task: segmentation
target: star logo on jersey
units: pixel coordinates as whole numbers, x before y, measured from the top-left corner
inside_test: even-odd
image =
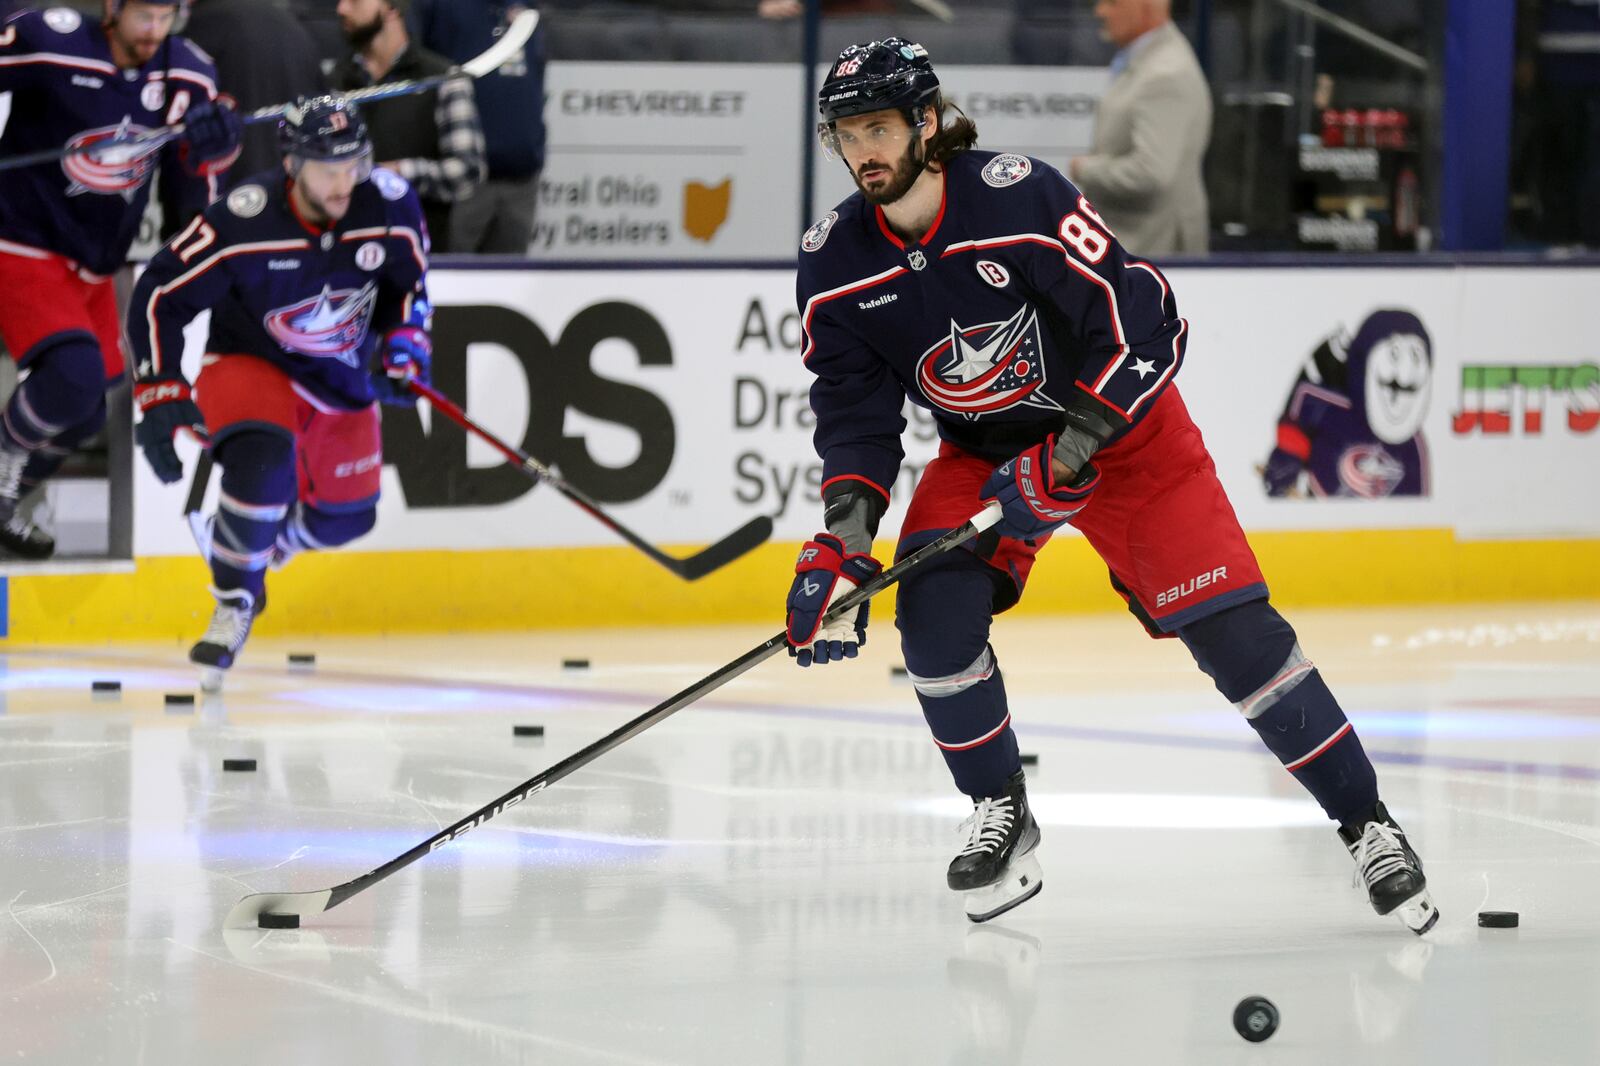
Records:
[[[82,132],[67,142],[68,154],[64,156],[61,165],[70,182],[66,194],[71,197],[84,194],[119,195],[129,202],[145,184],[156,163],[162,142],[152,141],[136,144],[117,143],[101,148],[83,148],[104,141],[127,139],[147,132],[147,127],[133,123],[126,116],[120,124]]]
[[[312,357],[334,358],[356,369],[362,365],[362,347],[367,335],[377,292],[376,284],[370,282],[359,289],[332,290],[325,286],[319,295],[267,313],[262,321],[267,332],[285,350]]]
[[[1137,373],[1142,381],[1150,374],[1155,372],[1155,367],[1152,361],[1136,358],[1130,369]]]
[[[923,354],[917,365],[917,384],[924,395],[937,407],[972,420],[1023,405],[1054,411],[1063,410],[1057,402],[1040,392],[1046,381],[1043,345],[1036,311],[1023,304],[1009,320],[964,328],[952,320],[948,337]]]

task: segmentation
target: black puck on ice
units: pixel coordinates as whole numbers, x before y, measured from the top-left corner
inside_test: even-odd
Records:
[[[234,772],[254,772],[257,768],[257,760],[240,758],[238,759],[223,759],[223,771]]]
[[[907,679],[909,676],[908,669],[902,665],[896,665],[890,667],[890,673],[891,679]]]
[[[590,660],[586,658],[568,658],[562,660],[562,668],[565,670],[586,670],[590,668]]]
[[[1518,928],[1520,920],[1518,911],[1479,911],[1478,916],[1478,925],[1483,928]]]
[[[1032,753],[1022,753],[1019,758],[1022,766],[1037,766],[1039,759],[1039,755]]]
[[[91,684],[91,691],[94,693],[120,693],[121,689],[121,682],[116,680],[94,680]]]
[[[539,725],[514,725],[513,730],[515,737],[544,737],[544,727]]]
[[[1233,1013],[1233,1026],[1240,1036],[1250,1042],[1261,1042],[1273,1036],[1279,1024],[1279,1011],[1271,1001],[1262,996],[1250,996],[1240,1001]]]
[[[265,929],[294,929],[300,927],[299,914],[289,913],[277,913],[263,912],[258,917],[258,927]]]
[[[165,706],[192,706],[195,702],[195,696],[191,693],[167,693],[164,697]]]
[[[314,666],[316,661],[316,657],[314,653],[288,653],[288,664],[291,666]]]

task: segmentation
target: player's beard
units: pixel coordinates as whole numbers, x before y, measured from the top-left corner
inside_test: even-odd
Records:
[[[383,19],[381,14],[375,16],[368,24],[342,23],[341,28],[348,44],[357,52],[363,52],[375,39],[382,30],[383,26]]]
[[[869,161],[860,168],[851,170],[853,180],[869,204],[881,205],[892,204],[907,194],[925,167],[927,161],[918,157],[918,147],[922,139],[914,135],[904,153],[892,166],[888,180],[869,189],[863,182],[861,170],[883,165],[874,161]]]
[[[113,37],[118,48],[132,60],[136,66],[142,67],[154,58],[165,39],[165,34],[148,34],[136,37],[125,33],[119,21],[114,21],[107,24],[107,33]]]

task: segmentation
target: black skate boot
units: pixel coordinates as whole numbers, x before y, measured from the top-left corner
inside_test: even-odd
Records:
[[[1034,853],[1041,835],[1026,798],[1024,774],[1020,769],[1008,779],[1003,795],[977,801],[972,815],[961,825],[966,837],[964,847],[951,864],[946,877],[950,889],[964,893],[966,914],[972,922],[985,922],[1029,900],[1042,889],[1042,873]]]
[[[224,591],[212,589],[217,598],[217,605],[206,633],[190,650],[190,660],[201,668],[201,688],[207,692],[219,692],[226,672],[233,664],[248,637],[253,620],[258,613],[253,595],[243,589]]]
[[[55,539],[28,519],[17,513],[13,513],[10,518],[0,524],[0,551],[17,558],[37,561],[52,557],[56,548]]]
[[[1368,820],[1339,828],[1339,834],[1356,863],[1354,884],[1365,884],[1373,908],[1380,916],[1395,913],[1406,927],[1420,936],[1431,930],[1440,917],[1428,891],[1420,859],[1408,843],[1404,832],[1389,814],[1383,803],[1379,801]]]

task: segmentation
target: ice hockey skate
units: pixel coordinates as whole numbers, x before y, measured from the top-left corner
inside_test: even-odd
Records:
[[[1020,769],[1007,781],[1004,793],[999,797],[977,800],[972,814],[962,825],[965,843],[949,868],[946,881],[951,889],[963,893],[966,912],[971,921],[981,923],[996,917],[1035,897],[1042,888],[1042,872],[1035,853],[1041,835],[1027,803],[1024,774]]]
[[[217,605],[206,633],[190,650],[190,660],[201,668],[201,687],[204,692],[219,692],[226,674],[234,663],[248,636],[257,611],[255,598],[246,590],[229,590],[225,592],[214,588],[213,593],[217,598]]]
[[[1440,916],[1428,891],[1420,859],[1408,843],[1404,832],[1389,814],[1382,802],[1375,806],[1375,817],[1358,825],[1341,827],[1339,833],[1356,864],[1353,884],[1365,885],[1374,910],[1380,915],[1395,914],[1407,928],[1420,936],[1432,929]]]

